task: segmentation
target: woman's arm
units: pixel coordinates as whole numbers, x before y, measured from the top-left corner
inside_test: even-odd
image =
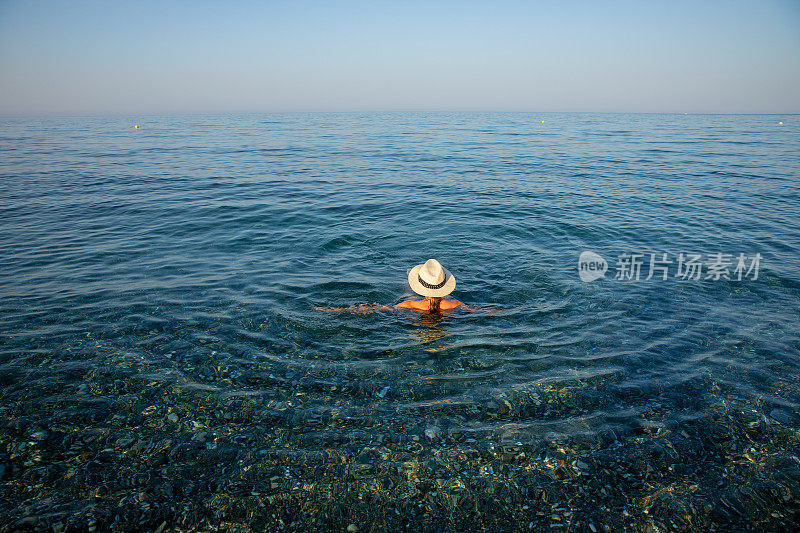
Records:
[[[313,309],[317,311],[346,312],[353,314],[364,314],[384,310],[394,310],[396,306],[358,304],[354,306],[346,307],[331,307],[327,308],[321,307],[314,307]]]
[[[481,312],[496,313],[504,311],[504,309],[501,309],[490,307],[474,306],[463,304],[457,308],[466,311],[477,312]]]

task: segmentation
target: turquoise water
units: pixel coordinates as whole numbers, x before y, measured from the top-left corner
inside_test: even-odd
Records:
[[[203,459],[171,458],[161,475],[174,488],[169,499],[207,510],[188,517],[154,502],[145,523],[191,524],[224,519],[261,525],[243,510],[214,516],[207,502],[237,483],[266,486],[249,498],[288,495],[264,504],[271,510],[297,496],[268,475],[249,477],[253,471],[310,453],[342,453],[344,465],[368,452],[384,454],[368,463],[375,471],[357,479],[384,480],[382,466],[474,447],[491,464],[491,449],[510,443],[545,465],[551,450],[570,448],[600,473],[603,454],[621,454],[614,464],[635,463],[624,451],[646,436],[688,451],[667,465],[649,461],[656,474],[634,496],[615,495],[607,513],[587,507],[573,509],[578,523],[645,529],[652,514],[620,514],[662,486],[701,486],[694,495],[712,508],[701,518],[676,523],[681,528],[797,525],[800,377],[800,123],[797,116],[731,115],[368,113],[29,119],[4,119],[0,124],[0,355],[4,512],[9,524],[40,506],[70,510],[41,520],[69,522],[93,498],[96,524],[136,529],[119,517],[128,492],[148,489],[152,502],[162,501],[147,452],[193,445]],[[407,310],[357,314],[313,310],[367,303],[393,304],[414,296],[406,282],[407,269],[434,256],[458,279],[453,298],[501,311],[421,316]],[[707,264],[715,253],[732,254],[731,277],[739,254],[761,257],[757,278],[680,280],[676,274],[678,254],[697,253]],[[728,479],[744,486],[772,483],[790,499],[766,497],[727,511]],[[608,261],[606,278],[586,284],[578,276],[578,256],[588,249]],[[614,279],[620,254],[643,254],[641,280]],[[672,259],[667,278],[645,279],[653,253]],[[327,475],[302,469],[288,478],[302,486]],[[747,442],[706,465],[711,453],[732,440]],[[720,443],[704,440],[722,427],[731,435]],[[100,464],[82,471],[81,452]],[[457,522],[413,522],[417,523],[459,529]],[[93,495],[98,483],[107,487],[100,504]],[[194,477],[201,470],[216,480],[205,484]],[[84,489],[65,490],[83,474]],[[113,480],[136,478],[132,488]]]

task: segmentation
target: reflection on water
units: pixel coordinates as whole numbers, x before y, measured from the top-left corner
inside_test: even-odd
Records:
[[[425,345],[424,349],[430,352],[434,352],[448,348],[451,346],[443,342],[436,342],[448,336],[447,324],[443,322],[443,317],[441,313],[428,313],[416,315],[411,324],[414,334],[421,344]]]

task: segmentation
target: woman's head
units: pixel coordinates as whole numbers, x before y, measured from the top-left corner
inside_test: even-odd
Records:
[[[414,292],[423,296],[428,297],[441,298],[451,293],[455,287],[456,281],[453,275],[447,270],[435,259],[430,259],[423,264],[417,265],[410,270],[408,276],[409,284]]]

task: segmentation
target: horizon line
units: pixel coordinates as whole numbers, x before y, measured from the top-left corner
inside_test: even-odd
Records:
[[[762,112],[754,111],[690,111],[560,111],[510,110],[405,109],[341,110],[309,110],[255,111],[153,111],[131,112],[55,112],[9,113],[0,112],[0,119],[35,119],[94,118],[176,116],[213,116],[236,115],[285,115],[318,114],[449,114],[457,113],[466,114],[581,114],[608,115],[716,115],[789,116],[800,115],[800,111],[766,111]]]

